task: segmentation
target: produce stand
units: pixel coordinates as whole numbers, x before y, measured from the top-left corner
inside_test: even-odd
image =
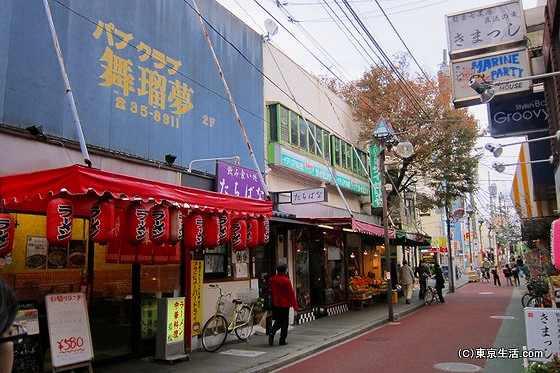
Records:
[[[349,285],[349,297],[350,305],[352,310],[357,309],[362,310],[364,306],[368,306],[376,302],[377,298],[380,293],[379,285],[380,285],[379,281],[359,276],[354,276],[350,278]]]

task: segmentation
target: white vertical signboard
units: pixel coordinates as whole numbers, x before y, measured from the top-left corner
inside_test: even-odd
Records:
[[[551,359],[555,353],[560,353],[560,309],[554,308],[535,308],[529,307],[524,310],[525,316],[525,321],[527,348],[530,351],[540,352],[537,354],[532,354],[530,360],[539,361],[543,362]]]
[[[93,352],[86,303],[86,298],[84,293],[77,293],[50,294],[45,297],[51,352],[52,365],[56,368],[79,363],[88,362],[93,359]]]

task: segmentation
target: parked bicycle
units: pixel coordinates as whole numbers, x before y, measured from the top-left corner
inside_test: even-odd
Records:
[[[551,302],[549,298],[549,287],[547,282],[543,280],[538,279],[535,279],[527,281],[527,287],[528,291],[522,296],[521,300],[523,307],[551,307]]]
[[[440,300],[436,289],[431,287],[432,286],[427,286],[427,288],[424,294],[424,301],[425,305],[431,305],[434,301],[439,304]]]
[[[252,333],[254,320],[253,307],[253,303],[258,297],[258,292],[252,290],[245,293],[238,293],[236,299],[231,299],[232,293],[226,293],[218,284],[210,284],[209,287],[219,289],[219,296],[216,303],[215,313],[205,324],[202,330],[202,344],[204,349],[209,352],[213,352],[219,349],[224,343],[228,335],[235,331],[235,334],[239,340],[247,340]]]

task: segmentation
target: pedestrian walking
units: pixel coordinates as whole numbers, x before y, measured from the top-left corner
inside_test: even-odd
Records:
[[[443,295],[442,290],[445,286],[445,281],[444,277],[443,272],[439,264],[436,263],[434,266],[436,285],[435,283],[436,289],[440,303],[445,303],[445,301]]]
[[[410,302],[412,295],[414,283],[414,273],[412,269],[408,264],[407,260],[403,260],[402,265],[399,269],[399,282],[403,289],[404,297],[405,295],[406,304],[410,304]]]
[[[510,267],[509,264],[505,264],[504,268],[503,269],[503,273],[506,279],[506,285],[509,286],[513,286],[512,279],[512,272]]]
[[[524,265],[524,261],[520,254],[517,258],[516,261],[517,266],[518,264],[520,275],[520,277],[524,277],[525,271]]]
[[[520,286],[520,270],[517,264],[518,263],[514,263],[512,268],[511,269],[512,276],[514,285],[516,286]]]
[[[12,288],[4,281],[0,278],[0,373],[9,373],[12,371],[14,356],[13,341],[10,335],[15,329],[13,324],[17,310],[17,301]]]
[[[491,271],[493,278],[494,283],[494,287],[497,286],[501,286],[501,281],[499,276],[498,265],[494,265],[494,266]]]
[[[287,269],[288,267],[286,263],[280,263],[277,267],[277,274],[269,279],[269,286],[272,296],[272,304],[273,302],[272,312],[274,323],[269,334],[268,339],[269,345],[273,347],[275,334],[280,329],[280,336],[279,345],[287,345],[286,341],[288,333],[289,321],[289,311],[290,307],[293,307],[295,312],[299,310],[292,284],[288,276]]]
[[[422,300],[424,299],[426,290],[427,288],[427,282],[431,275],[429,267],[427,265],[424,260],[420,260],[418,266],[415,271],[415,274],[418,279],[420,288],[419,291],[419,299]]]
[[[482,266],[482,274],[483,278],[489,280],[490,274],[491,269],[492,265],[488,258],[484,258],[484,260]]]

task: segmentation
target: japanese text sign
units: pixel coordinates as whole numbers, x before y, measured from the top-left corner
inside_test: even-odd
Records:
[[[191,260],[191,277],[190,275],[191,282],[191,324],[192,326],[191,335],[196,335],[200,334],[201,330],[202,316],[202,290],[204,270],[204,261],[200,260]]]
[[[84,293],[65,293],[63,294],[50,294],[45,297],[51,350],[52,366],[59,367],[92,360],[93,354],[86,303],[86,298]]]
[[[167,331],[166,344],[181,342],[184,340],[185,323],[184,325],[185,317],[185,298],[168,298],[167,319],[166,329]]]
[[[446,20],[448,35],[448,44],[450,54],[470,50],[485,48],[491,46],[513,43],[523,41],[526,33],[523,9],[520,1],[514,1],[485,8],[476,9],[465,12],[447,15]]]
[[[291,204],[302,204],[318,202],[324,202],[328,201],[328,194],[326,188],[312,188],[314,189],[297,190],[291,192]]]
[[[219,193],[238,196],[248,198],[263,200],[266,198],[265,191],[265,187],[261,184],[261,179],[256,171],[227,163],[217,161],[217,183],[216,188]]]
[[[525,316],[525,322],[527,346],[528,350],[535,350],[544,352],[544,358],[535,358],[531,360],[545,361],[548,360],[556,353],[560,353],[560,310],[552,308],[533,308],[529,307],[524,310]]]

